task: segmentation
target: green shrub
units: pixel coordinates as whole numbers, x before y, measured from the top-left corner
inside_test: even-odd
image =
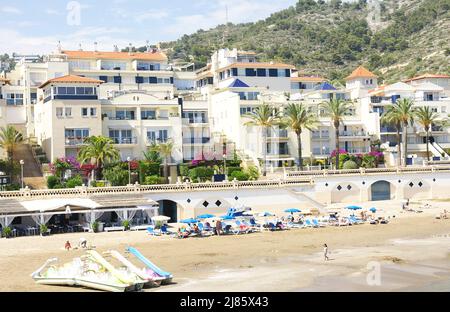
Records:
[[[214,174],[214,170],[213,168],[201,167],[195,167],[197,168],[190,169],[189,172],[189,178],[194,182],[203,182],[211,179]]]
[[[242,168],[240,167],[227,167],[227,173],[230,177],[232,173],[238,171],[242,171]]]
[[[17,183],[12,183],[14,184],[7,185],[5,186],[5,190],[8,191],[16,191],[21,189],[21,185]]]
[[[69,179],[66,183],[66,188],[74,188],[78,186],[82,186],[83,184],[83,180],[80,174]]]
[[[129,175],[128,170],[123,169],[120,165],[117,165],[117,166],[103,170],[103,174],[105,179],[110,182],[112,186],[124,186],[128,184],[129,180]]]
[[[48,228],[45,224],[41,224],[43,225],[40,225],[40,233],[42,234],[46,234],[48,232]]]
[[[354,169],[358,169],[358,166],[356,162],[352,160],[347,160],[343,165],[343,169],[347,170]]]
[[[94,221],[91,225],[93,232],[97,233],[98,232],[99,224],[97,221]]]
[[[158,177],[160,176],[152,175],[154,176],[149,176],[145,177],[144,184],[145,185],[151,185],[164,184],[164,178]]]
[[[47,187],[50,189],[55,189],[55,187],[58,183],[59,185],[59,179],[55,176],[52,175],[47,177]]]
[[[125,219],[122,223],[122,226],[126,229],[124,230],[129,230],[130,228],[130,221],[126,220]]]
[[[236,171],[232,173],[229,179],[232,180],[237,179],[235,180],[242,181],[249,181],[250,177],[251,176],[247,173],[240,171]]]
[[[373,155],[371,155],[367,154],[363,156],[361,166],[365,168],[375,168],[377,165],[377,158]]]
[[[260,173],[257,167],[253,166],[250,166],[246,172],[249,176],[249,180],[254,181],[259,179],[260,175]]]
[[[187,177],[189,174],[189,167],[187,165],[183,164],[181,164],[180,166],[179,164],[180,175],[183,177]]]
[[[9,238],[10,237],[12,233],[12,229],[10,227],[6,227],[2,229],[2,233],[3,237]]]

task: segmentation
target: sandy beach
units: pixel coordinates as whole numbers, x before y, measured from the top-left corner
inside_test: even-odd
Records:
[[[81,250],[65,251],[63,247],[67,239],[74,245],[83,236],[100,252],[113,249],[123,252],[127,246],[133,246],[165,270],[174,273],[174,284],[145,291],[403,291],[416,291],[423,290],[450,291],[450,219],[440,221],[434,217],[443,209],[450,206],[448,202],[428,201],[434,207],[420,214],[399,212],[399,202],[376,202],[390,216],[395,216],[388,225],[363,225],[257,233],[245,235],[186,239],[182,240],[165,237],[150,237],[144,232],[84,233],[57,235],[46,237],[26,237],[0,240],[1,291],[87,291],[86,289],[37,285],[29,275],[50,258],[57,257],[64,263],[82,254]],[[332,261],[324,262],[321,247],[325,242],[330,248]],[[367,282],[367,278],[378,270],[379,283]],[[367,207],[372,207],[374,203],[360,203]],[[421,203],[412,203],[413,209]]]

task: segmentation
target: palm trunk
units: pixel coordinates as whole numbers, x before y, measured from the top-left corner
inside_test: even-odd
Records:
[[[302,145],[301,132],[297,134],[298,146],[298,150],[299,164],[299,168],[302,172],[303,171],[303,167],[302,150]]]
[[[400,167],[401,167],[402,156],[401,155],[401,144],[400,127],[401,127],[399,123],[396,128],[397,128],[397,143],[398,141],[397,148],[397,166]]]
[[[426,146],[427,160],[430,161],[429,150],[429,131],[427,127],[426,134]]]
[[[339,127],[335,127],[335,131],[336,143],[335,142],[336,150],[336,170],[339,170],[339,147],[340,149],[339,140]]]
[[[101,180],[102,178],[102,162],[99,160],[97,160],[97,167],[96,176],[98,180]]]
[[[403,150],[404,156],[404,162],[405,168],[407,165],[408,154],[407,151],[407,124],[404,124],[403,129],[403,138],[404,152]]]
[[[266,165],[267,159],[267,129],[265,128],[263,128],[263,165],[262,172],[264,177],[268,176],[267,175]]]
[[[164,175],[166,183],[169,184],[168,169],[168,164],[167,157],[165,157],[164,162]]]

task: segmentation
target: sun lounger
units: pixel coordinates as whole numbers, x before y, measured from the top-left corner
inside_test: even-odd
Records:
[[[304,224],[306,228],[307,227],[315,227],[311,222],[309,219],[306,219]]]
[[[326,226],[320,223],[319,222],[317,219],[313,219],[312,222],[315,227],[324,227]]]
[[[149,228],[149,225],[136,225],[138,226],[134,226],[130,228],[131,231],[135,231],[146,230]]]
[[[154,227],[148,227],[147,230],[148,234],[152,235],[153,236],[161,236],[161,231],[159,230],[155,230]]]

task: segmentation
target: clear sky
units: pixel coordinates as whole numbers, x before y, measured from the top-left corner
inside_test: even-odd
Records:
[[[85,50],[92,50],[96,41],[100,50],[112,51],[115,44],[122,48],[131,43],[135,46],[144,46],[147,39],[152,44],[162,41],[176,40],[183,35],[192,33],[199,29],[208,29],[226,22],[226,7],[228,7],[229,21],[235,23],[254,21],[267,17],[272,13],[296,4],[297,0],[81,0],[77,1],[55,0],[0,0],[0,53],[33,53],[42,54],[55,50],[59,39],[64,49],[78,49],[80,43]]]

